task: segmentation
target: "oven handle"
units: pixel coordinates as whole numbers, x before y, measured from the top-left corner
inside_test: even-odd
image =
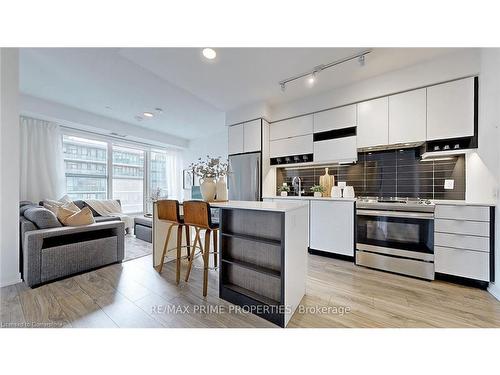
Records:
[[[357,209],[357,215],[368,216],[391,217],[423,219],[431,220],[434,219],[434,213],[410,212],[393,211],[377,210],[371,210]]]

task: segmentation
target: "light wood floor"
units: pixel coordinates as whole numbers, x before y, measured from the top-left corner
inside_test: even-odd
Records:
[[[152,254],[153,249],[152,244],[135,238],[135,236],[128,233],[125,237],[125,253],[124,260],[129,260],[141,257]]]
[[[111,266],[32,289],[20,284],[0,289],[2,327],[196,327],[276,327],[270,323],[251,314],[230,311],[230,304],[218,298],[217,273],[212,270],[209,281],[209,295],[205,300],[202,296],[201,269],[193,269],[190,281],[176,286],[174,264],[168,263],[160,276],[152,267],[152,260],[151,255]],[[349,262],[309,255],[307,290],[301,305],[310,310],[301,313],[297,312],[289,323],[290,327],[500,327],[500,303],[485,291],[438,281],[428,282],[358,267]]]

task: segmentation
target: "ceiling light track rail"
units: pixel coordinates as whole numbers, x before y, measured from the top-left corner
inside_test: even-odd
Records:
[[[282,90],[285,91],[287,84],[296,80],[310,76],[316,78],[317,74],[324,70],[337,66],[346,62],[351,61],[357,59],[360,65],[364,65],[365,56],[373,51],[369,49],[332,62],[326,64],[322,64],[315,67],[310,71],[299,74],[295,76],[290,77],[280,81],[279,84]]]

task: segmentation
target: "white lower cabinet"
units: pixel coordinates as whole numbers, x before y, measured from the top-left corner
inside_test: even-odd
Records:
[[[354,257],[354,202],[317,200],[319,201],[310,200],[310,248],[316,250]]]
[[[483,281],[490,281],[489,266],[489,253],[484,252],[435,246],[435,271],[439,273],[447,274]]]
[[[481,206],[440,204],[435,207],[435,230],[434,234],[435,266],[435,272],[455,276],[476,280],[490,282],[494,276],[490,273],[490,257],[493,250],[490,237],[490,220],[492,220],[489,206]]]

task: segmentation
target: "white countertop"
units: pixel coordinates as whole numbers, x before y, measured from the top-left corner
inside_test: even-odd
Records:
[[[325,197],[303,196],[288,196],[284,197],[280,196],[266,196],[262,198],[265,199],[276,199],[297,200],[317,200],[336,201],[340,201],[355,202],[357,198],[339,198]]]
[[[474,206],[496,206],[496,202],[475,202],[460,200],[431,200],[434,204],[439,205],[455,205]]]
[[[358,199],[354,198],[340,198],[322,197],[304,196],[298,197],[300,196],[288,196],[284,197],[280,196],[266,196],[262,199],[274,199],[297,200],[314,200],[337,201],[349,201],[354,202]],[[496,202],[490,202],[486,201],[482,202],[477,202],[461,200],[431,200],[434,204],[439,205],[453,205],[476,206],[496,206]]]
[[[250,201],[231,201],[227,202],[210,202],[210,206],[215,207],[240,209],[257,210],[265,211],[286,212],[290,211],[306,206],[306,203],[300,202],[272,202]]]

